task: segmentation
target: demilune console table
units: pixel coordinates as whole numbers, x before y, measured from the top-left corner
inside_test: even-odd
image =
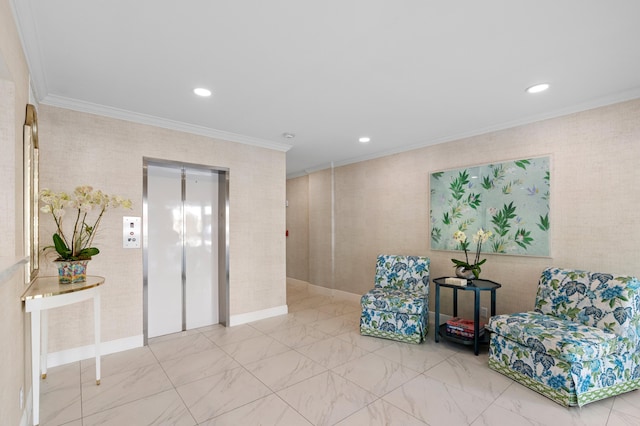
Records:
[[[57,276],[51,277],[39,277],[34,280],[21,297],[25,304],[25,312],[31,312],[31,344],[33,411],[33,425],[39,425],[40,378],[46,378],[47,370],[47,355],[48,337],[47,320],[48,314],[46,310],[71,304],[90,299],[94,301],[94,325],[96,369],[96,385],[100,384],[100,287],[104,282],[104,278],[97,276],[87,276],[85,282],[70,284],[60,284]]]
[[[435,305],[435,321],[436,327],[435,338],[435,342],[439,342],[440,337],[444,338],[451,341],[468,345],[473,344],[474,348],[474,354],[477,356],[479,352],[479,345],[481,341],[479,334],[480,300],[480,295],[482,291],[491,291],[491,316],[496,315],[496,291],[502,285],[489,280],[479,279],[468,280],[468,284],[464,286],[453,284],[446,284],[444,280],[448,277],[442,277],[433,279],[436,288]],[[453,289],[453,317],[458,317],[458,291],[474,291],[474,339],[464,339],[446,335],[446,323],[441,325],[439,321],[440,311],[440,287],[444,287]],[[481,339],[486,339],[487,333]]]

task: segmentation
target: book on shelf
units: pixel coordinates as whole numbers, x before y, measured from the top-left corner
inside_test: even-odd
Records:
[[[446,323],[446,333],[451,336],[456,337],[467,339],[474,339],[474,322],[475,321],[458,317],[450,318]],[[480,322],[478,333],[479,337],[483,335],[485,331],[484,324]]]

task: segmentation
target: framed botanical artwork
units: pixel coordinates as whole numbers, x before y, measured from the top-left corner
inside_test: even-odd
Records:
[[[26,117],[23,130],[24,146],[24,222],[25,248],[25,254],[30,257],[27,265],[26,278],[30,283],[37,275],[39,268],[39,256],[38,223],[39,211],[38,206],[39,178],[38,172],[39,160],[37,113],[34,105],[28,104],[26,110]]]
[[[479,230],[490,231],[491,235],[486,243],[482,245],[482,252],[487,253],[538,256],[550,256],[550,223],[549,219],[550,181],[550,157],[526,158],[496,163],[436,172],[430,174],[430,238],[431,248],[435,250],[462,250],[460,240],[452,238],[458,230],[470,236],[476,234]]]

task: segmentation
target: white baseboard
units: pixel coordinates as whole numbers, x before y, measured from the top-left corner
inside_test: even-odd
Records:
[[[49,353],[47,357],[47,367],[53,367],[95,357],[95,345],[89,345],[52,353]],[[100,347],[101,356],[136,348],[143,346],[143,335],[138,335],[106,342],[101,342]]]
[[[269,318],[282,315],[286,315],[288,312],[288,305],[282,305],[277,307],[241,314],[235,315],[231,315],[229,319],[229,326],[231,327],[255,321]]]

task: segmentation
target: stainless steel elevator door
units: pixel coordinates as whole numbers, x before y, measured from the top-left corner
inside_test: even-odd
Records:
[[[218,174],[209,170],[192,170],[179,167],[158,166],[149,164],[147,168],[147,233],[147,337],[154,337],[218,323],[218,224]]]

